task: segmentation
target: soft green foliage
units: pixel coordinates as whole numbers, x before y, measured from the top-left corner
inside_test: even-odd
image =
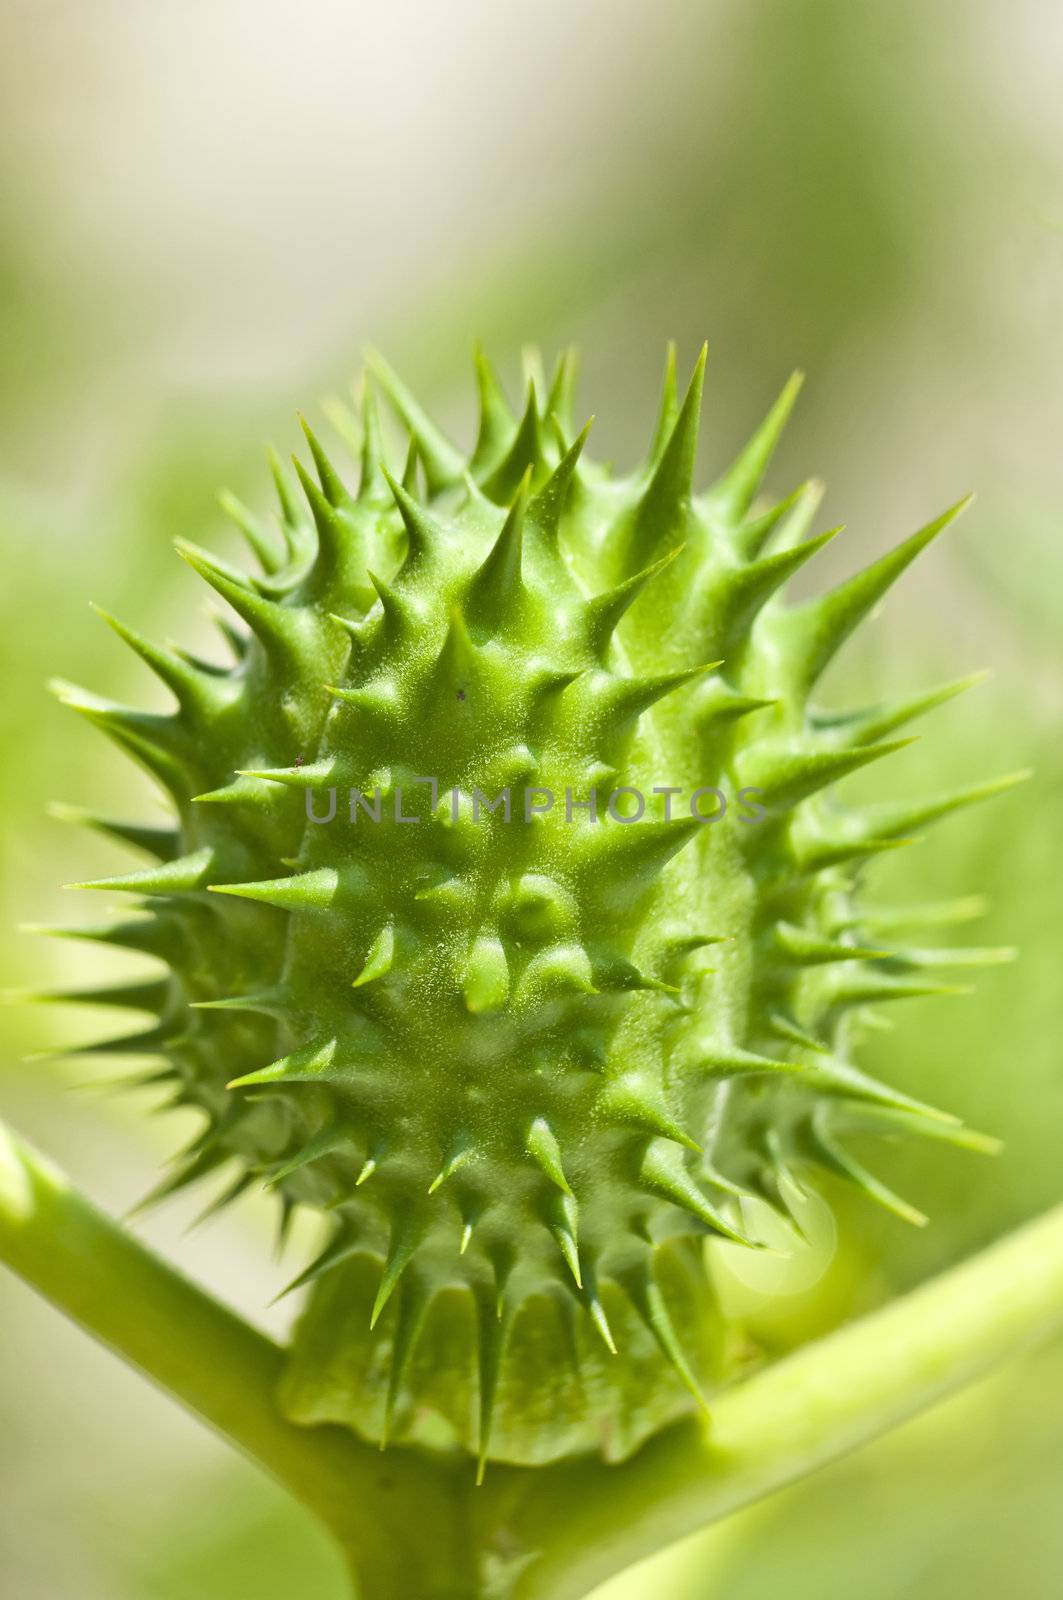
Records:
[[[799,1184],[817,1167],[850,1180],[906,1220],[923,1221],[848,1151],[847,1134],[908,1132],[979,1147],[953,1120],[864,1075],[850,1055],[862,1025],[881,1001],[947,991],[932,968],[1001,954],[896,948],[891,930],[941,920],[941,908],[869,912],[853,895],[866,862],[951,810],[1000,790],[1010,779],[913,803],[842,808],[830,791],[840,778],[900,748],[898,730],[966,685],[836,715],[810,698],[836,650],[959,507],[826,595],[786,608],[781,589],[831,535],[805,538],[819,497],[811,484],[771,507],[759,503],[760,482],[798,387],[791,381],[747,449],[704,495],[692,494],[703,358],[680,405],[670,359],[659,423],[646,464],[622,478],[588,462],[570,419],[573,359],[513,417],[488,365],[478,363],[481,428],[468,460],[441,436],[382,362],[375,367],[409,438],[401,484],[390,475],[371,386],[360,403],[361,483],[353,493],[308,427],[314,475],[298,465],[303,501],[275,463],[283,539],[231,504],[264,570],[251,578],[186,544],[180,552],[238,614],[230,665],[217,667],[114,626],[177,696],[174,714],[135,713],[60,685],[61,694],[157,777],[176,811],[173,830],[98,824],[156,857],[157,865],[90,886],[137,896],[136,918],[78,934],[160,958],[159,979],[81,997],[156,1013],[149,1031],[89,1049],[164,1058],[142,1081],[172,1085],[174,1103],[201,1108],[208,1124],[156,1198],[230,1167],[222,1204],[257,1182],[333,1218],[328,1246],[295,1282],[314,1286],[291,1351],[282,1400],[297,1421],[343,1421],[371,1439],[413,1441],[526,1464],[593,1449],[618,1460],[729,1377],[734,1362],[704,1259],[707,1235],[757,1245],[754,1200],[789,1216]],[[733,802],[715,824],[713,787]],[[597,814],[565,807],[597,792]],[[486,809],[505,790],[512,810]]]

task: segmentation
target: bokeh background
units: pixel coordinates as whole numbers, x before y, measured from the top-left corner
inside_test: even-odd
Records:
[[[84,605],[89,598],[155,632],[202,630],[199,593],[169,546],[178,533],[228,548],[214,494],[221,483],[260,503],[267,492],[261,441],[295,444],[294,413],[345,389],[367,344],[381,345],[458,436],[469,437],[469,347],[479,336],[516,387],[522,344],[579,341],[599,454],[630,462],[651,428],[664,340],[676,338],[685,363],[710,339],[704,467],[724,464],[794,365],[810,377],[772,475],[780,491],[814,471],[830,484],[822,524],[848,521],[816,577],[849,571],[974,486],[981,498],[946,542],[923,559],[828,685],[835,704],[992,665],[995,679],[937,715],[884,781],[909,794],[1031,764],[1038,775],[1023,791],[958,819],[880,874],[913,899],[978,889],[992,901],[973,937],[1022,947],[1020,964],[986,969],[972,998],[909,1003],[871,1053],[893,1080],[1006,1140],[995,1161],[929,1147],[888,1153],[889,1177],[934,1219],[920,1235],[838,1194],[839,1239],[769,1296],[734,1285],[757,1335],[780,1351],[922,1279],[1060,1197],[1062,1191],[1063,669],[1063,16],[1054,0],[653,0],[427,0],[130,4],[125,0],[8,0],[0,15],[0,519],[5,555],[0,593],[0,938],[5,983],[86,982],[102,971],[84,950],[15,933],[15,924],[85,918],[63,881],[118,867],[117,852],[44,815],[48,799],[129,809],[150,802],[118,760],[44,694],[50,672],[148,703],[152,690]],[[6,1276],[0,1292],[0,1594],[32,1600],[340,1600],[340,1573],[324,1540],[270,1485]],[[789,1600],[1056,1597],[1063,1591],[1063,1349],[1030,1359],[871,1448],[612,1584],[609,1600]],[[1,1016],[0,1113],[57,1155],[99,1201],[121,1212],[146,1191],[185,1130],[140,1104],[83,1089],[84,1069],[25,1057],[84,1033],[84,1017],[16,1006]],[[252,1203],[190,1234],[193,1201],[138,1224],[151,1240],[261,1321],[283,1271],[269,1259],[267,1210]]]

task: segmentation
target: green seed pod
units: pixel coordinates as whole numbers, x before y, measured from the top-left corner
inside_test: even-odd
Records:
[[[529,1464],[591,1449],[618,1460],[725,1379],[725,1344],[703,1246],[712,1237],[756,1246],[751,1197],[788,1215],[799,1184],[817,1167],[845,1177],[906,1218],[918,1217],[846,1150],[847,1132],[910,1130],[968,1142],[954,1121],[868,1077],[850,1059],[855,1023],[879,1001],[935,992],[926,953],[885,948],[864,932],[856,883],[869,857],[1009,780],[907,806],[840,807],[828,793],[837,780],[901,747],[896,730],[961,687],[838,716],[809,701],[832,655],[959,506],[823,597],[786,609],[780,591],[831,535],[805,538],[818,498],[810,484],[765,510],[759,484],[797,390],[792,381],[736,463],[703,495],[692,490],[703,359],[680,405],[670,360],[660,420],[646,464],[622,478],[588,462],[568,418],[574,364],[565,357],[542,404],[533,387],[518,419],[481,361],[479,438],[468,460],[441,436],[382,362],[376,371],[410,438],[402,482],[388,474],[372,389],[363,393],[361,486],[353,493],[308,427],[313,474],[296,464],[305,505],[276,463],[282,541],[229,501],[263,569],[252,578],[183,543],[179,551],[237,614],[230,665],[217,667],[113,626],[175,694],[175,712],[149,716],[61,687],[61,694],[150,771],[173,803],[173,830],[102,824],[157,863],[87,887],[129,891],[142,914],[88,935],[159,958],[166,975],[95,997],[156,1013],[148,1030],[90,1050],[163,1057],[152,1075],[207,1122],[155,1199],[217,1173],[227,1181],[217,1205],[262,1180],[278,1195],[284,1220],[300,1205],[330,1218],[328,1245],[292,1285],[313,1287],[292,1345],[282,1402],[297,1421],[346,1423],[361,1434]]]

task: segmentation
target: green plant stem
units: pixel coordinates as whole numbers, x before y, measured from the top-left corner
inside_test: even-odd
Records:
[[[81,1196],[61,1171],[0,1125],[0,1259],[93,1335],[268,1471],[330,1528],[344,1549],[360,1587],[370,1600],[411,1600],[411,1596],[461,1596],[468,1553],[462,1538],[463,1524],[454,1475],[404,1451],[401,1467],[342,1428],[298,1428],[285,1420],[274,1399],[285,1355],[278,1346],[153,1254]],[[432,1554],[410,1537],[410,1516],[415,1505],[419,1539],[428,1540]]]
[[[713,1403],[711,1421],[680,1424],[660,1436],[620,1468],[576,1463],[487,1484],[498,1503],[483,1511],[500,1519],[528,1550],[539,1552],[513,1588],[514,1600],[575,1600],[618,1571],[871,1440],[1063,1329],[1063,1212],[1063,1205],[880,1311],[851,1324],[724,1393]]]
[[[159,1259],[77,1193],[61,1172],[0,1126],[0,1258],[66,1313],[268,1471],[323,1521],[340,1542],[364,1600],[577,1600],[608,1576],[876,1437],[1063,1327],[1063,1206],[886,1308],[840,1330],[716,1398],[710,1422],[687,1421],[663,1433],[621,1467],[584,1458],[537,1469],[494,1466],[478,1491],[467,1462],[436,1462],[403,1448],[382,1455],[338,1427],[298,1428],[285,1420],[274,1399],[285,1352]]]

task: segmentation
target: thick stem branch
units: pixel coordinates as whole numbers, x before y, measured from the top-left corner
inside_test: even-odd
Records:
[[[451,1474],[407,1452],[387,1458],[339,1427],[298,1428],[283,1417],[274,1398],[285,1355],[280,1348],[144,1247],[81,1196],[60,1171],[0,1125],[0,1260],[92,1334],[269,1472],[330,1528],[345,1550],[355,1574],[372,1600],[408,1600],[412,1593],[432,1595],[432,1564],[442,1573],[458,1561],[463,1572],[469,1556],[459,1545],[462,1520]],[[415,1506],[420,1536],[433,1542],[433,1554],[416,1576],[416,1544],[411,1545],[408,1521]],[[452,1578],[442,1594],[457,1592]]]
[[[516,1600],[575,1600],[619,1570],[862,1445],[1063,1328],[1063,1205],[891,1305],[815,1343],[718,1397],[709,1423],[687,1422],[664,1433],[619,1468],[579,1462],[538,1473],[510,1471],[487,1483],[497,1505],[482,1508],[487,1523],[497,1515],[529,1554],[537,1553],[512,1591]]]
[[[75,1191],[63,1175],[0,1126],[0,1258],[55,1304],[273,1475],[326,1524],[339,1539],[366,1600],[575,1600],[615,1572],[863,1444],[1063,1327],[1063,1206],[874,1315],[850,1325],[718,1397],[709,1424],[690,1421],[666,1431],[621,1467],[584,1459],[535,1469],[493,1467],[483,1490],[473,1490],[467,1462],[439,1463],[402,1448],[383,1456],[341,1428],[298,1428],[283,1418],[274,1398],[285,1353],[147,1250]]]

